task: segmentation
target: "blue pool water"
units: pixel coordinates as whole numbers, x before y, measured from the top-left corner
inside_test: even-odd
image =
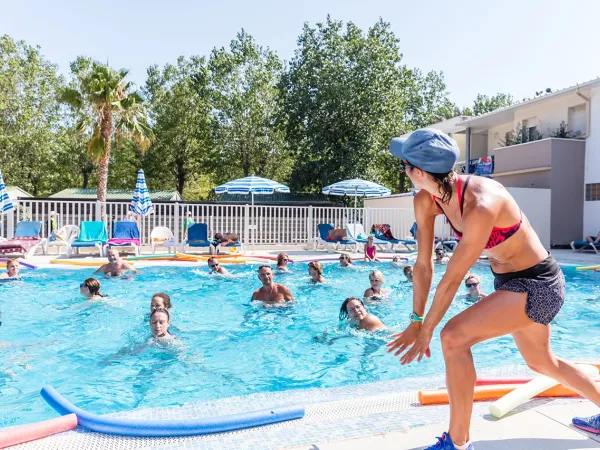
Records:
[[[324,275],[330,283],[316,286],[309,283],[306,264],[293,264],[291,273],[276,276],[277,281],[289,286],[298,301],[286,308],[264,308],[249,301],[252,293],[260,284],[256,277],[257,266],[230,266],[234,276],[231,280],[208,275],[204,263],[194,267],[147,267],[134,279],[101,279],[106,301],[86,305],[79,293],[79,283],[92,274],[93,270],[50,270],[24,271],[24,281],[0,284],[0,426],[20,424],[56,416],[38,394],[43,384],[50,384],[79,406],[97,413],[108,413],[142,407],[169,406],[259,392],[338,386],[444,373],[438,329],[432,343],[432,359],[402,367],[393,356],[385,352],[384,344],[389,338],[389,333],[371,334],[352,330],[338,322],[339,307],[346,296],[361,296],[368,285],[368,273],[375,266],[358,263],[356,270],[342,269],[333,264],[326,265]],[[552,345],[556,353],[564,357],[600,354],[600,274],[564,268],[568,286],[568,298],[553,327]],[[375,265],[386,275],[385,287],[391,289],[391,299],[367,306],[390,327],[403,328],[412,309],[412,286],[405,281],[401,270],[392,268],[388,262]],[[151,294],[166,291],[173,300],[173,333],[179,337],[180,346],[174,348],[148,347],[136,353],[149,337],[148,316]],[[477,367],[499,366],[522,362],[512,338],[504,337],[478,345],[474,350]],[[479,264],[472,270],[481,275],[483,292],[492,292],[492,278],[487,265]],[[444,322],[470,304],[458,298],[452,305]],[[440,280],[445,268],[437,265],[433,285]]]

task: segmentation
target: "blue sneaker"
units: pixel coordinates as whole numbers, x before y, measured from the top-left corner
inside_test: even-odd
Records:
[[[428,448],[424,450],[457,450],[451,439],[448,433],[444,432],[442,436],[437,438],[438,442],[432,446],[428,447]],[[474,450],[473,444],[470,444],[466,450]]]
[[[576,417],[571,420],[574,426],[583,430],[591,433],[600,434],[600,414],[586,418],[580,418]]]

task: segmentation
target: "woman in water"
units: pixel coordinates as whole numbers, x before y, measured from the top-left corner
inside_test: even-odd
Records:
[[[311,261],[308,265],[308,272],[311,278],[310,282],[317,283],[321,283],[325,282],[323,275],[323,269],[322,264],[318,261]]]
[[[507,334],[512,334],[521,354],[531,369],[556,380],[600,406],[600,386],[573,364],[555,356],[550,347],[550,323],[559,312],[565,298],[565,280],[559,265],[543,246],[527,219],[508,191],[500,183],[488,178],[458,174],[452,170],[459,154],[457,143],[439,130],[424,129],[413,132],[406,140],[395,138],[390,145],[391,152],[401,160],[401,165],[419,193],[413,198],[417,224],[418,256],[414,268],[413,311],[410,316],[411,324],[388,344],[389,350],[404,364],[430,356],[430,345],[433,333],[450,306],[464,277],[484,251],[489,258],[496,291],[453,317],[441,330],[441,343],[445,364],[450,406],[450,427],[430,450],[474,450],[470,440],[470,424],[476,375],[471,348],[475,344]],[[433,268],[432,258],[435,218],[439,213],[446,216],[460,241],[435,292],[432,304],[425,317],[426,305],[432,282]],[[573,422],[576,426],[600,432],[600,415],[587,418],[574,418]]]
[[[87,278],[84,282],[80,284],[80,293],[85,297],[90,300],[100,300],[105,297],[100,293],[100,283],[97,279],[93,278]]]
[[[10,259],[6,262],[6,266],[7,272],[3,273],[0,273],[0,278],[7,279],[7,278],[14,279],[19,279],[19,268],[20,268],[18,260],[14,259]]]
[[[481,292],[480,287],[480,279],[477,275],[469,273],[465,278],[465,286],[469,293],[465,295],[465,299],[475,301],[481,300],[487,296],[487,294]]]
[[[150,325],[151,331],[153,338],[159,342],[170,341],[176,338],[169,333],[168,329],[171,324],[170,317],[168,310],[162,308],[158,308],[153,310],[150,317]]]
[[[376,299],[384,297],[387,295],[387,291],[384,289],[382,289],[382,285],[385,283],[385,278],[382,272],[378,270],[374,270],[369,274],[370,288],[366,289],[364,293],[364,299]]]
[[[161,309],[170,310],[172,306],[170,298],[168,294],[160,292],[153,295],[151,302],[151,312],[157,309]]]
[[[340,266],[349,268],[353,267],[352,264],[352,260],[351,258],[348,254],[342,253],[339,258]]]
[[[374,236],[369,236],[367,240],[367,244],[364,247],[364,260],[367,261],[372,261],[370,262],[377,261],[378,263],[379,259],[376,256],[376,247],[374,243]]]
[[[405,274],[406,279],[412,283],[413,281],[413,266],[409,264],[408,264],[404,266],[403,270],[404,276]]]
[[[341,306],[339,316],[339,321],[349,320],[351,324],[362,330],[371,331],[385,330],[386,328],[385,324],[375,315],[368,313],[362,300],[355,297],[350,297],[345,300]]]
[[[285,253],[279,253],[277,257],[277,265],[276,270],[279,271],[286,272],[289,270],[287,266],[289,261],[289,256]]]

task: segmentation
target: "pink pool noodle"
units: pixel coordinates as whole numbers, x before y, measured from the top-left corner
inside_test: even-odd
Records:
[[[74,413],[56,418],[31,424],[24,425],[2,430],[0,430],[0,448],[4,448],[39,439],[58,433],[71,430],[77,427],[77,417]]]

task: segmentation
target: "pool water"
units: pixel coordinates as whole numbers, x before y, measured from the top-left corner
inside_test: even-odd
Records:
[[[230,266],[233,277],[208,276],[203,262],[196,267],[148,267],[132,279],[100,279],[107,300],[89,304],[79,295],[79,285],[93,270],[42,269],[22,272],[24,281],[0,284],[0,426],[21,424],[57,416],[38,395],[42,386],[49,383],[80,407],[101,414],[145,407],[170,406],[252,393],[320,387],[324,388],[443,373],[444,367],[437,328],[432,344],[432,359],[402,367],[384,348],[391,332],[369,333],[355,330],[338,321],[339,307],[347,296],[360,296],[369,287],[368,272],[374,268],[380,269],[386,277],[384,287],[391,290],[390,298],[366,306],[392,328],[401,329],[407,325],[412,306],[412,285],[405,280],[401,269],[392,268],[390,263],[366,264],[358,263],[354,269],[341,268],[334,264],[326,264],[324,272],[328,284],[316,285],[309,283],[306,264],[292,264],[290,273],[276,275],[276,281],[290,287],[297,301],[290,306],[270,308],[250,302],[252,292],[260,286],[256,271],[258,266]],[[600,354],[600,274],[565,268],[568,296],[565,305],[553,324],[552,344],[556,353],[564,357]],[[178,337],[179,344],[174,346],[144,346],[150,335],[148,318],[151,295],[162,290],[172,297],[172,333]],[[500,366],[522,362],[512,338],[504,337],[475,346],[474,357],[478,367]],[[477,264],[472,271],[482,276],[482,291],[492,292],[492,278],[487,264]],[[456,298],[443,322],[470,305],[468,301]],[[444,274],[445,266],[435,266],[434,287]],[[459,293],[466,292],[463,284]]]

